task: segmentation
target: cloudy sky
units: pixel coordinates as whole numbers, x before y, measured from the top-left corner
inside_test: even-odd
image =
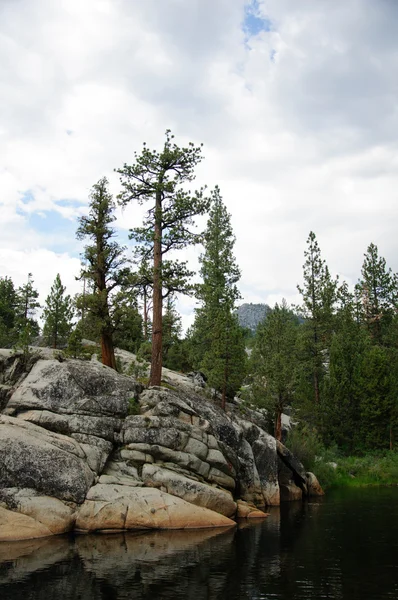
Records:
[[[28,0],[0,0],[0,276],[10,275],[19,286],[31,271],[43,302],[58,271],[70,294],[80,290],[75,278],[79,270],[81,246],[75,241],[76,217],[85,213],[90,187],[105,174],[110,180],[113,194],[119,193],[119,183],[113,169],[131,162],[144,141],[160,150],[167,127],[174,131],[177,143],[203,142],[205,159],[197,170],[197,185],[220,186],[236,235],[236,256],[242,271],[241,290],[246,302],[299,301],[295,285],[301,282],[303,257],[309,231],[314,230],[330,270],[353,284],[358,279],[365,249],[373,241],[394,271],[398,270],[398,238],[396,233],[398,210],[398,1],[394,0]],[[139,225],[140,213],[133,205],[117,220],[123,240],[129,228]],[[185,325],[191,320],[193,301],[181,301]],[[187,253],[194,262],[198,249]]]

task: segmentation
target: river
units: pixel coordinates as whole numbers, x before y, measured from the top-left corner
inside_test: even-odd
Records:
[[[312,599],[379,600],[398,598],[398,487],[390,488],[370,488],[329,492],[325,498],[302,503],[289,503],[271,510],[270,518],[258,523],[244,524],[237,528],[226,530],[178,531],[86,536],[64,536],[33,541],[0,543],[0,600],[128,600],[170,599],[199,600],[244,599],[261,600],[308,600]]]

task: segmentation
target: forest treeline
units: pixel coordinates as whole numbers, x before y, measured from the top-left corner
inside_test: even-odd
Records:
[[[398,430],[398,280],[372,242],[367,249],[357,285],[352,289],[330,273],[313,232],[308,236],[302,281],[298,288],[302,298],[300,306],[288,306],[284,300],[273,308],[254,334],[240,327],[236,314],[237,304],[241,298],[238,285],[241,274],[234,255],[235,238],[230,218],[218,187],[208,193],[204,187],[191,193],[186,186],[195,178],[195,169],[202,159],[201,146],[178,147],[168,130],[162,151],[151,150],[144,144],[141,153],[135,153],[133,163],[118,169],[122,190],[115,202],[109,191],[106,177],[97,182],[90,192],[88,214],[78,219],[76,236],[84,242],[81,272],[77,275],[82,284],[82,292],[73,298],[67,295],[59,273],[43,306],[42,332],[36,315],[41,306],[31,273],[25,283],[17,289],[10,277],[0,277],[0,346],[27,348],[34,341],[56,348],[62,348],[75,358],[84,356],[84,339],[100,344],[103,364],[118,369],[114,347],[127,350],[137,355],[136,369],[147,360],[150,364],[149,385],[161,385],[161,365],[179,371],[200,370],[224,408],[227,400],[238,394],[242,401],[266,408],[271,432],[280,440],[282,435],[282,413],[287,412],[310,428],[326,447],[334,446],[346,454],[377,449],[393,449]],[[145,203],[148,209],[141,227],[130,230],[131,250],[119,244],[114,226],[116,202],[124,207],[131,202]],[[194,295],[198,304],[193,325],[183,337],[180,317],[175,306],[177,294]],[[186,246],[201,243],[199,283],[194,283],[187,262],[179,258]],[[197,232],[194,217],[208,215],[205,231]]]

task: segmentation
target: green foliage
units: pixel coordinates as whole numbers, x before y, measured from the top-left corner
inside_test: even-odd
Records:
[[[164,366],[172,370],[181,372],[186,373],[193,370],[193,365],[190,359],[190,347],[189,340],[185,339],[176,339],[169,349],[164,364]]]
[[[16,316],[17,294],[12,279],[8,277],[0,277],[0,346],[5,348],[10,347],[16,342],[16,335],[15,326]]]
[[[271,417],[274,424],[274,433],[277,438],[281,439],[281,415],[284,410],[293,403],[294,399],[297,381],[298,359],[296,346],[298,331],[298,321],[284,300],[280,307],[277,303],[274,309],[258,327],[255,335],[253,349],[250,359],[250,371],[252,375],[252,394],[254,402],[266,408]]]
[[[333,280],[325,262],[321,257],[320,249],[314,233],[310,232],[307,242],[307,249],[304,254],[306,259],[303,268],[303,276],[304,282],[303,286],[297,286],[303,300],[302,311],[304,322],[300,332],[300,338],[301,362],[303,369],[301,376],[301,396],[305,401],[311,394],[314,399],[314,404],[319,406],[321,399],[321,386],[326,370],[325,365],[333,331],[333,320],[334,310],[337,298],[337,280]]]
[[[364,260],[361,272],[362,276],[357,285],[357,290],[362,300],[361,311],[361,316],[373,337],[377,343],[382,343],[385,336],[389,324],[397,307],[397,302],[398,284],[397,277],[393,275],[391,269],[387,269],[386,261],[383,257],[379,257],[377,246],[371,243],[368,248]]]
[[[84,346],[82,342],[82,328],[79,322],[72,331],[68,339],[67,347],[65,352],[67,356],[77,359],[90,360],[95,349],[95,346]]]
[[[114,239],[115,231],[112,225],[116,218],[114,214],[115,206],[112,196],[108,191],[108,181],[104,177],[94,185],[90,194],[90,208],[89,215],[80,218],[76,235],[79,240],[90,240],[91,244],[85,245],[83,257],[85,265],[81,272],[80,278],[88,279],[92,283],[93,292],[85,298],[87,305],[86,310],[90,312],[94,323],[98,326],[101,341],[102,363],[116,369],[116,363],[112,336],[114,329],[110,311],[110,296],[113,291],[124,282],[128,272],[125,266],[124,247],[120,246]]]
[[[193,230],[195,216],[204,214],[208,208],[208,201],[203,195],[203,188],[193,193],[186,189],[186,184],[194,179],[196,166],[202,161],[201,147],[196,147],[191,143],[186,147],[178,147],[174,142],[170,131],[166,131],[166,139],[162,151],[151,150],[144,144],[141,154],[135,153],[133,166],[125,165],[117,171],[121,176],[122,192],[119,196],[120,204],[125,205],[132,201],[136,201],[140,204],[150,202],[150,207],[144,220],[143,226],[132,230],[131,237],[136,243],[136,260],[153,258],[152,276],[153,284],[153,316],[151,378],[152,385],[160,385],[162,360],[162,303],[165,297],[178,292],[189,294],[192,290],[189,281],[193,273],[187,269],[187,261],[165,259],[168,252],[175,250],[181,250],[187,246],[200,242],[201,236]]]
[[[208,207],[208,201],[204,198],[202,189],[193,193],[185,190],[184,185],[195,178],[194,169],[202,161],[201,146],[196,147],[191,143],[186,147],[178,147],[173,141],[174,137],[168,129],[163,151],[151,150],[144,144],[140,155],[135,151],[133,165],[124,164],[121,169],[117,169],[123,189],[119,197],[120,203],[125,206],[132,201],[137,201],[140,205],[148,201],[151,205],[142,227],[132,230],[131,236],[137,244],[138,257],[147,257],[154,244],[156,223],[160,225],[162,255],[173,249],[181,249],[190,244],[200,242],[200,235],[193,232],[191,228],[194,224],[194,217],[205,213]],[[160,193],[160,204],[155,211],[156,198]],[[184,284],[181,280],[177,288],[170,291],[179,291]],[[177,272],[179,266],[186,265],[186,263],[175,263]],[[184,278],[182,270],[180,276]]]
[[[322,436],[326,445],[336,442],[343,452],[349,453],[353,452],[357,443],[355,433],[358,429],[358,420],[360,413],[360,404],[363,393],[363,383],[362,376],[364,368],[364,356],[370,344],[370,340],[367,333],[356,319],[356,309],[354,297],[348,292],[347,285],[343,284],[339,290],[340,305],[335,318],[335,333],[332,339],[329,356],[329,371],[324,381],[321,405],[322,417]]]
[[[396,485],[398,481],[398,453],[388,451],[383,453],[370,452],[362,456],[334,457],[333,464],[322,458],[315,463],[314,471],[324,489],[335,487],[356,487],[386,485]]]
[[[44,313],[44,317],[45,321],[43,329],[43,335],[46,343],[54,348],[64,345],[68,338],[72,327],[71,321],[73,317],[72,301],[69,295],[65,295],[66,288],[62,284],[59,273],[56,277],[50,293],[45,302]]]
[[[204,372],[207,377],[209,386],[222,393],[224,403],[226,395],[232,398],[241,385],[246,373],[246,355],[244,341],[244,333],[233,313],[236,301],[241,297],[236,284],[241,276],[233,252],[235,241],[229,215],[222,200],[218,186],[212,193],[212,202],[204,238],[204,252],[200,258],[201,267],[200,272],[204,282],[196,286],[197,296],[202,306],[196,310],[195,322],[189,334],[192,362],[196,368]]]
[[[205,352],[199,369],[207,376],[207,384],[218,392],[223,393],[228,398],[233,398],[241,386],[247,371],[246,367],[247,363],[247,359],[244,342],[244,337],[236,316],[229,311],[219,311],[212,321],[212,326],[209,349]]]
[[[162,318],[163,336],[163,345],[162,349],[164,366],[167,366],[167,360],[169,353],[173,346],[177,344],[180,338],[182,330],[181,316],[176,309],[173,298],[169,296],[167,299],[166,307]]]
[[[37,335],[37,331],[33,325],[31,320],[27,319],[25,322],[20,325],[18,332],[18,337],[17,341],[15,345],[15,350],[22,351],[24,363],[26,365],[32,353],[30,346],[32,343],[34,336]]]
[[[135,359],[132,360],[127,370],[127,375],[131,376],[138,381],[142,381],[147,377],[149,368],[149,364],[147,360],[146,360],[141,356],[137,355]]]
[[[15,316],[14,325],[16,333],[18,339],[18,343],[25,343],[20,341],[28,339],[30,344],[34,337],[39,335],[40,330],[39,325],[35,317],[36,312],[40,305],[38,301],[38,292],[33,286],[32,274],[29,272],[27,283],[19,287],[16,294]]]
[[[129,399],[129,403],[128,414],[131,415],[139,415],[141,412],[140,405],[137,399],[133,397]]]
[[[82,334],[81,327],[76,326],[71,333],[68,340],[67,353],[75,359],[81,356],[83,353]]]
[[[113,306],[112,314],[114,330],[113,339],[115,346],[136,354],[143,340],[143,320],[138,310],[136,293],[130,289],[121,289],[112,300]]]
[[[356,429],[357,442],[356,447],[363,450],[388,448],[390,441],[390,427],[397,429],[397,423],[393,416],[397,401],[392,385],[390,357],[388,352],[385,348],[377,346],[370,346],[363,355],[362,366],[362,375],[361,398],[359,408],[359,422]]]
[[[143,360],[150,362],[151,358],[152,350],[152,346],[151,342],[144,341],[140,346],[140,347],[137,353],[137,358]]]
[[[290,430],[285,444],[291,451],[302,463],[308,471],[313,471],[315,467],[317,457],[323,456],[324,451],[324,447],[318,431],[307,424],[304,423],[297,426],[295,426]]]

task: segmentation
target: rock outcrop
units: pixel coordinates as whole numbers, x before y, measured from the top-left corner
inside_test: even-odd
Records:
[[[32,361],[30,372],[23,377],[8,354],[0,365],[0,374],[8,374],[6,401],[0,420],[0,541],[45,537],[75,529],[80,532],[143,529],[226,527],[234,525],[233,517],[262,518],[264,507],[279,504],[281,500],[322,493],[316,478],[307,472],[289,451],[261,428],[262,416],[254,411],[237,410],[232,407],[226,412],[197,391],[201,390],[196,377],[186,378],[176,374],[168,388],[151,388],[145,390],[130,377],[120,375],[95,361],[57,360],[49,355]],[[131,405],[139,406],[140,414],[128,415]]]

